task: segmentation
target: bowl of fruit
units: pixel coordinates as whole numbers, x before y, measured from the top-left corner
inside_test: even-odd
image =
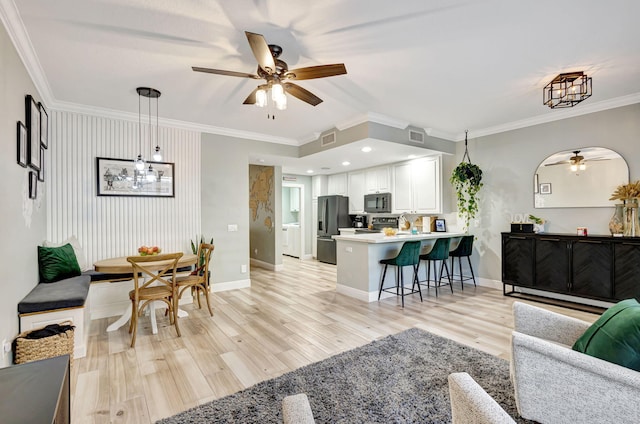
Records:
[[[155,246],[142,246],[138,248],[138,251],[141,256],[157,255],[162,252],[161,251],[160,247]]]

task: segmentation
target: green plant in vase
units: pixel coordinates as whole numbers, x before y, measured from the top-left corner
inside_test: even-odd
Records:
[[[458,212],[460,216],[464,216],[465,222],[464,230],[468,231],[470,220],[477,215],[479,208],[479,200],[478,193],[483,186],[482,179],[482,171],[478,165],[471,163],[467,146],[467,136],[468,130],[465,133],[465,152],[462,161],[454,170],[450,178],[450,180],[456,192]]]

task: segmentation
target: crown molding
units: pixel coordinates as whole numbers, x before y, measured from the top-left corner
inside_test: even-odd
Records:
[[[36,55],[29,37],[14,1],[12,0],[0,0],[0,18],[19,56],[22,61],[38,92],[43,103],[48,107],[53,103],[54,97],[49,84],[39,60]]]
[[[298,143],[294,139],[272,136],[264,134],[208,125],[185,121],[165,118],[159,118],[158,121],[161,126],[200,132],[216,134],[226,136],[261,141],[273,143],[298,146]],[[64,112],[83,114],[100,117],[134,122],[138,122],[139,118],[138,114],[110,109],[90,106],[68,102],[54,101],[48,109]]]
[[[472,131],[474,138],[485,136],[547,123],[588,114],[630,105],[640,103],[640,92],[627,95],[586,105],[582,103],[574,108],[558,110],[551,113],[500,125]],[[464,140],[464,132],[455,137],[454,141],[460,141]]]

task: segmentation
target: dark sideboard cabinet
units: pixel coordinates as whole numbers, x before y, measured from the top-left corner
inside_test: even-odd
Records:
[[[510,294],[514,291],[507,292],[506,286],[521,287],[591,299],[613,302],[633,297],[640,296],[640,238],[621,238],[606,236],[580,236],[564,234],[542,234],[502,233],[502,274],[503,290],[505,294]]]
[[[70,364],[68,355],[56,357],[22,364],[0,369],[0,423],[7,424],[70,424]]]

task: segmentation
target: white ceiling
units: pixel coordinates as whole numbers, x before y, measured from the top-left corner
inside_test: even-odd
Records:
[[[85,107],[138,114],[137,86],[151,86],[161,91],[160,119],[182,121],[206,131],[257,134],[266,139],[299,145],[314,139],[322,131],[373,116],[383,117],[429,129],[432,135],[459,141],[468,128],[470,137],[640,101],[640,0],[548,0],[526,1],[500,0],[401,0],[337,0],[315,1],[275,0],[19,0],[0,0],[1,14],[13,37],[25,29],[30,43],[20,48],[33,52],[21,52],[50,107],[73,110]],[[345,62],[348,75],[297,82],[324,100],[317,108],[290,97],[288,109],[267,120],[265,110],[241,103],[260,81],[191,71],[193,65],[255,74],[256,63],[243,31],[262,33],[268,42],[284,47],[281,57],[292,68]],[[552,110],[542,104],[542,88],[559,73],[579,70],[593,77],[593,96],[570,110]]]

